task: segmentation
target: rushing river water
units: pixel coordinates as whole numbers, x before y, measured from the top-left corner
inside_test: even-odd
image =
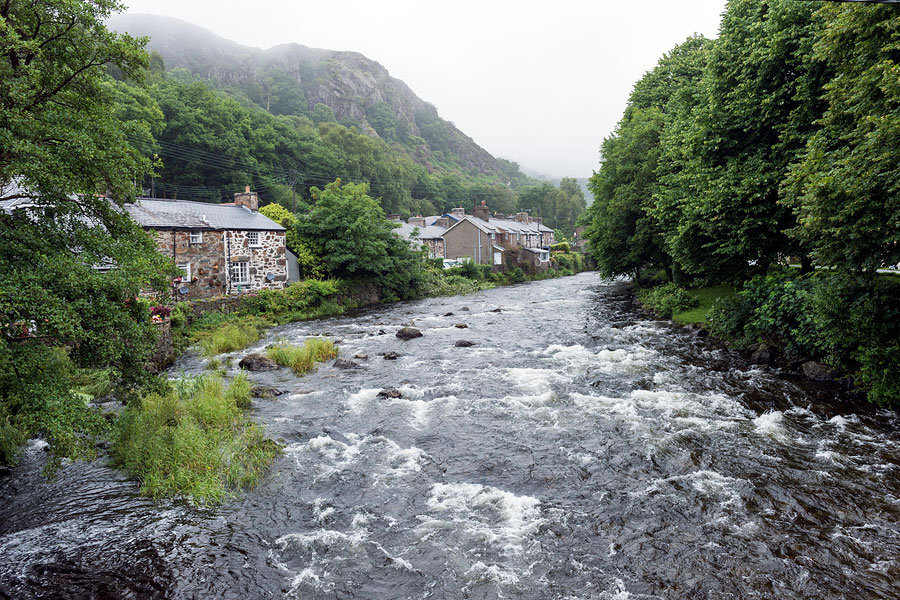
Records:
[[[339,339],[342,355],[369,354],[358,369],[339,370],[327,364],[302,379],[285,370],[250,375],[253,380],[291,391],[275,399],[254,401],[253,415],[287,448],[261,487],[216,511],[202,511],[178,502],[155,503],[137,495],[135,485],[100,462],[70,465],[49,483],[39,473],[44,454],[34,441],[16,471],[0,480],[0,598],[347,598],[370,599],[487,598],[569,599],[724,598],[900,598],[900,423],[894,413],[838,403],[832,391],[751,367],[734,354],[677,327],[636,313],[620,285],[583,273],[575,277],[511,286],[473,295],[380,307],[352,316],[289,325],[272,330],[256,351],[280,337],[296,343],[313,334]],[[393,335],[404,324],[421,328],[423,337],[403,343]],[[173,371],[202,372],[203,360],[187,354]],[[377,398],[378,391],[398,387],[402,398]],[[393,362],[378,355],[390,350],[402,355]],[[476,342],[472,348],[454,347],[459,338]]]

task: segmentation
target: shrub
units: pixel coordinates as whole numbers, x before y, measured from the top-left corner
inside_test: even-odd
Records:
[[[657,287],[642,290],[637,294],[642,303],[664,318],[671,318],[673,314],[687,310],[698,305],[698,301],[687,291],[672,283],[668,283]]]
[[[142,401],[129,404],[117,423],[113,441],[112,452],[115,463],[140,482],[142,492],[152,497],[186,495],[199,504],[215,504],[224,501],[237,490],[251,487],[258,482],[281,449],[278,444],[266,438],[261,428],[244,417],[236,404],[238,398],[249,397],[249,382],[244,378],[235,378],[227,389],[217,375],[184,379],[168,386],[162,392],[145,396]]]
[[[550,251],[553,252],[570,253],[570,245],[566,242],[561,242],[550,246]]]
[[[267,349],[267,356],[273,360],[279,365],[291,368],[294,373],[299,375],[310,371],[315,367],[315,363],[335,358],[339,354],[332,341],[321,338],[308,338],[301,347],[282,343],[277,344]]]

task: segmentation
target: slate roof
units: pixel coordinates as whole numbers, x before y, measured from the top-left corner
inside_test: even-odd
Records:
[[[144,198],[138,198],[134,204],[127,204],[123,207],[141,226],[151,228],[186,228],[195,229],[284,231],[284,228],[261,213],[252,211],[242,206],[226,205],[180,200],[167,200]]]
[[[422,240],[427,239],[437,239],[441,238],[447,229],[436,225],[431,225],[424,227],[418,227],[419,231],[418,239]],[[408,223],[401,223],[400,227],[396,228],[394,232],[404,238],[409,238],[410,235],[417,226],[412,225]]]

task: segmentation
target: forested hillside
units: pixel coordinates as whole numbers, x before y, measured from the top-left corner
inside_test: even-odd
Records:
[[[261,192],[263,200],[301,208],[312,186],[321,187],[337,178],[368,184],[386,212],[431,214],[455,206],[486,202],[492,210],[509,213],[526,208],[553,226],[571,230],[584,202],[525,176],[514,162],[495,158],[450,123],[440,118],[435,107],[419,99],[403,82],[391,77],[385,68],[357,53],[314,49],[292,43],[265,50],[241,46],[188,23],[166,17],[120,15],[110,20],[113,28],[150,37],[151,75],[146,90],[117,83],[123,119],[141,119],[145,136],[138,142],[143,152],[160,156],[156,177],[144,183],[151,195],[220,201],[248,183]],[[528,191],[524,205],[519,196]]]

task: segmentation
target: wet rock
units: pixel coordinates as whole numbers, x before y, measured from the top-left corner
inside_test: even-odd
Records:
[[[471,310],[467,307],[464,307],[459,310],[463,311],[467,311]]]
[[[454,315],[454,313],[452,312],[448,312],[442,315],[445,317],[455,316]]]
[[[269,371],[276,370],[278,367],[274,361],[261,354],[253,353],[246,356],[239,362],[238,366],[249,371]]]
[[[491,312],[495,313],[499,313],[503,312],[502,309],[498,308],[496,308],[490,311]]]
[[[828,366],[815,361],[806,361],[801,367],[801,371],[803,375],[812,380],[819,381],[833,381],[835,378],[835,372]]]
[[[464,329],[468,328],[468,325],[463,323],[458,323],[453,326],[460,329]]]
[[[377,395],[377,397],[382,398],[402,398],[402,393],[398,389],[394,388],[390,388],[388,389],[384,389],[380,391]]]
[[[288,390],[282,390],[266,385],[254,385],[251,389],[251,396],[259,398],[273,398],[288,393]]]
[[[415,328],[411,327],[403,327],[396,333],[396,337],[402,340],[407,341],[415,338],[422,337],[421,331]]]
[[[306,395],[314,393],[315,390],[296,390],[293,395]]]
[[[696,335],[701,338],[705,338],[709,336],[709,332],[701,327],[697,327],[699,328],[696,331]]]
[[[333,366],[339,369],[349,369],[358,368],[359,364],[347,359],[338,358],[334,361]]]
[[[475,342],[468,340],[461,339],[456,341],[455,344],[456,347],[470,347],[476,345]]]
[[[773,361],[775,352],[771,346],[767,344],[759,344],[752,354],[750,360],[751,363],[761,365],[765,365],[769,364]]]
[[[385,330],[382,329],[378,331],[377,335],[385,335],[387,334]]]
[[[394,360],[398,359],[400,355],[395,352],[391,351],[382,354],[384,360]]]
[[[362,353],[358,353],[353,356],[354,359],[363,360],[368,360],[369,356],[366,354]]]

